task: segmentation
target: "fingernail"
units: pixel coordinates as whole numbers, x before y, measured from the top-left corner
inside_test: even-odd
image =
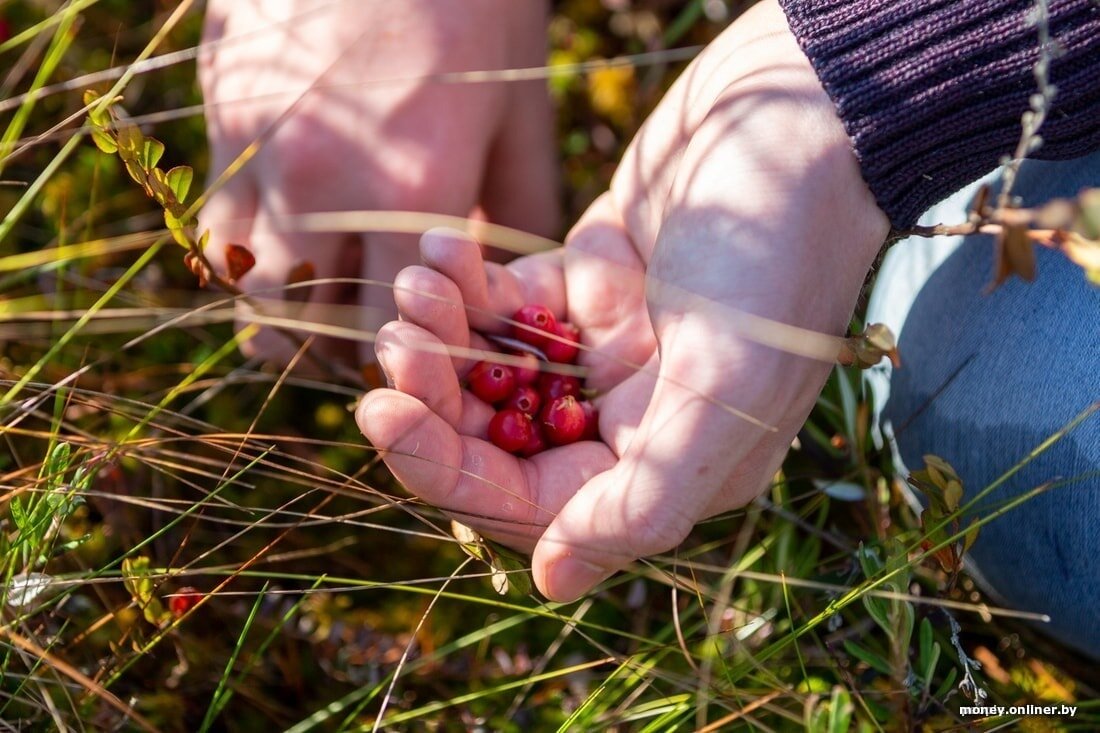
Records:
[[[376,350],[376,357],[379,368],[386,382],[387,387],[391,389],[395,389],[395,382],[386,363],[386,357],[388,350],[388,346],[384,345],[380,345]]]
[[[547,573],[547,591],[550,598],[559,602],[570,602],[579,598],[614,572],[573,556],[567,555],[553,562]]]

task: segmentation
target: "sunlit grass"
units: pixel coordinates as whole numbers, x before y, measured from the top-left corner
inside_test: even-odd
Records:
[[[0,719],[35,728],[197,730],[474,730],[847,730],[893,730],[903,722],[958,726],[959,683],[970,674],[996,701],[1085,700],[1097,696],[1085,666],[1022,624],[1037,617],[991,606],[965,577],[948,593],[944,573],[931,568],[917,519],[901,499],[901,480],[867,437],[868,399],[848,370],[837,370],[803,436],[805,441],[766,495],[743,510],[704,522],[678,551],[641,561],[577,604],[551,604],[533,594],[496,594],[488,566],[465,555],[443,513],[406,495],[359,436],[350,412],[363,380],[309,376],[268,367],[239,356],[233,294],[199,291],[149,202],[80,134],[85,86],[115,82],[115,92],[145,82],[133,119],[153,125],[173,155],[203,171],[205,152],[176,142],[201,140],[201,109],[186,98],[169,107],[160,95],[191,87],[198,29],[198,11],[177,3],[138,36],[84,38],[85,28],[104,28],[105,3],[83,0],[46,17],[25,2],[0,8],[28,21],[0,49],[5,61],[27,53],[24,73],[5,84],[4,176],[27,185],[0,187],[4,210],[0,231],[0,441],[0,579]],[[403,212],[325,212],[286,223],[304,229],[417,232],[441,224],[476,228],[478,236],[509,252],[539,251],[554,243],[499,227]],[[591,112],[581,84],[562,96],[562,144],[573,192],[606,185],[606,155],[576,142],[598,124],[625,140],[632,132]],[[840,340],[746,319],[743,335],[831,361]],[[351,311],[333,307],[329,324],[306,324],[293,309],[261,312],[255,323],[370,342]],[[639,40],[619,38],[599,51],[637,69],[681,61],[695,50],[639,54]],[[669,35],[703,42],[717,30],[688,2],[680,14],[656,15]],[[495,73],[498,78],[574,78],[607,64],[591,53],[571,64]],[[558,11],[580,33],[599,33],[611,14],[596,3]],[[170,609],[184,587],[198,588],[203,600],[179,616]],[[857,486],[863,498],[844,502],[823,489],[836,480]],[[1083,729],[1100,724],[1095,706],[1074,719]],[[80,62],[106,43],[103,65],[85,68]],[[967,658],[996,660],[998,668],[972,669]],[[1044,485],[996,511],[1008,511],[1050,486]],[[663,85],[668,70],[638,96]],[[477,83],[470,74],[448,81]]]

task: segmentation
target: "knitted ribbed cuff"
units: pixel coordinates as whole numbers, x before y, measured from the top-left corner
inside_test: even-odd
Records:
[[[995,168],[1003,157],[1014,153],[1021,135],[1021,117],[1038,88],[1033,68],[1040,57],[1039,31],[1032,21],[1035,0],[779,0],[792,30],[837,108],[854,146],[866,182],[895,228],[906,229],[931,205]],[[1050,0],[1050,31],[1060,50],[1050,66],[1050,80],[1057,90],[1052,107],[1039,133],[1044,143],[1031,157],[1050,159],[1076,158],[1100,147],[1100,4],[1095,0]]]

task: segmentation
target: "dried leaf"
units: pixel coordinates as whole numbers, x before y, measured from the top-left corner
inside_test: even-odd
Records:
[[[30,572],[17,574],[12,576],[5,597],[7,605],[17,609],[30,605],[38,596],[52,585],[53,577],[44,573]]]
[[[995,239],[995,265],[994,278],[989,290],[991,291],[1002,284],[1014,274],[1029,282],[1034,281],[1036,272],[1036,257],[1033,245],[1028,234],[1028,228],[1021,224],[1005,224]]]
[[[194,253],[189,251],[184,256],[184,263],[188,270],[194,274],[198,280],[199,287],[205,288],[208,283],[208,274],[202,262]]]
[[[969,550],[976,540],[979,534],[980,526],[974,521],[971,524],[963,538],[963,546],[962,550],[964,554]]]
[[[484,543],[481,537],[476,531],[469,527],[454,520],[451,521],[451,530],[464,552],[473,558],[488,562]]]
[[[901,362],[900,355],[896,346],[896,338],[889,328],[883,324],[869,324],[862,333],[845,339],[837,356],[838,363],[845,366],[856,366],[861,369],[865,369],[875,366],[885,357],[889,358],[894,368],[901,368]]]
[[[1082,191],[1078,197],[1081,212],[1080,221],[1075,228],[1076,232],[1090,239],[1100,239],[1100,188],[1093,188]]]
[[[228,279],[232,282],[236,282],[248,272],[252,269],[255,264],[255,258],[250,250],[241,245],[231,243],[227,245],[226,254],[227,273]]]
[[[1088,239],[1075,232],[1060,232],[1055,236],[1054,240],[1066,257],[1087,271],[1100,270],[1100,240]]]
[[[293,267],[288,274],[286,281],[288,288],[285,295],[285,299],[290,302],[305,302],[309,300],[312,289],[312,286],[299,287],[288,287],[315,279],[315,269],[312,263],[306,261],[302,261]]]

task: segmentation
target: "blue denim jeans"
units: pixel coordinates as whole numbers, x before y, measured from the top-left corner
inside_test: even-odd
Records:
[[[882,412],[883,425],[893,431],[902,460],[911,469],[921,468],[924,454],[936,454],[955,466],[970,498],[1016,464],[1100,397],[1100,288],[1087,283],[1082,270],[1056,251],[1038,251],[1038,277],[1032,284],[1014,278],[989,295],[984,293],[993,273],[991,237],[973,236],[964,238],[903,241],[887,256],[872,298],[869,321],[886,321],[898,334],[903,367],[889,376],[889,398]],[[1063,642],[1100,660],[1100,416],[1096,414],[1041,454],[981,502],[974,516],[984,516],[1031,489],[1053,480],[1063,482],[985,525],[968,559],[968,567],[993,600],[1014,608],[1049,614],[1051,622],[1040,627]],[[1099,153],[1070,162],[1025,162],[1013,192],[1027,205],[1077,194],[1082,187],[1100,186]],[[944,201],[922,218],[922,223],[964,223],[971,189]]]

